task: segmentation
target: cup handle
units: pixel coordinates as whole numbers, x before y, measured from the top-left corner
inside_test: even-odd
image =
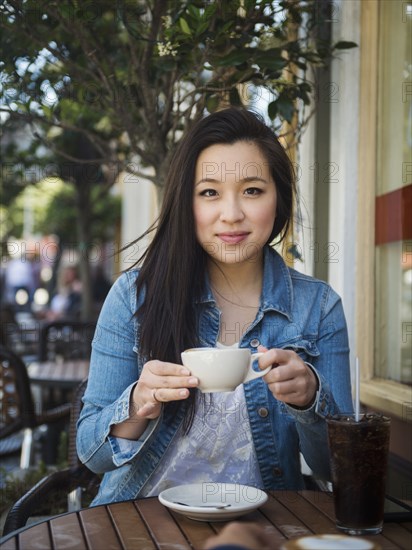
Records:
[[[272,369],[272,365],[268,366],[266,369],[257,371],[253,370],[252,366],[253,362],[264,354],[263,352],[258,352],[260,353],[256,353],[252,354],[249,366],[249,369],[247,373],[246,377],[243,381],[243,383],[249,382],[250,381],[261,377],[265,375]]]

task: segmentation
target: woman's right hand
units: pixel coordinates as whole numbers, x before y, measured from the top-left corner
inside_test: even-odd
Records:
[[[143,368],[139,379],[132,393],[133,404],[136,416],[140,418],[153,419],[157,418],[160,414],[162,404],[166,402],[183,400],[188,398],[190,393],[189,388],[197,387],[199,382],[197,378],[190,375],[190,371],[182,365],[155,360],[151,360],[146,363]]]

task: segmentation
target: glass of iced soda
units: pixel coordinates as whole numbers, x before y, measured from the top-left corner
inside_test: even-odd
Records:
[[[390,418],[376,413],[360,414],[359,419],[355,420],[355,415],[338,415],[327,418],[328,437],[331,460],[331,466],[336,522],[338,528],[348,534],[355,535],[369,535],[381,533],[383,524],[386,476],[388,460],[390,432]]]

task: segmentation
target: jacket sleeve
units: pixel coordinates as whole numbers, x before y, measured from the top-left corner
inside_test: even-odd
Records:
[[[302,410],[287,405],[288,412],[295,418],[300,441],[300,449],[307,463],[314,473],[325,479],[330,479],[329,452],[327,442],[327,429],[325,419],[328,416],[340,413],[353,413],[353,405],[351,391],[348,336],[346,322],[340,297],[328,286],[319,324],[318,338],[316,343],[319,353],[309,365],[318,377],[319,387],[315,401],[309,409]]]
[[[83,400],[84,404],[77,426],[77,449],[80,460],[90,469],[98,474],[112,470],[131,460],[140,450],[144,442],[156,426],[157,420],[150,421],[145,431],[137,442],[109,436],[111,426],[124,421],[131,417],[130,402],[131,393],[138,379],[139,375],[136,341],[136,322],[134,316],[137,304],[135,284],[136,272],[127,272],[118,279],[110,290],[100,314],[93,341],[90,367],[87,387]]]

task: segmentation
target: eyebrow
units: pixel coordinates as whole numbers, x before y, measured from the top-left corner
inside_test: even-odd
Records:
[[[270,183],[265,179],[258,176],[249,176],[238,180],[237,181],[237,182],[242,184],[252,182],[261,182],[265,184],[266,184]],[[226,182],[219,179],[209,178],[203,178],[196,183],[195,182],[195,186],[197,186],[202,183],[211,183],[218,184]]]

